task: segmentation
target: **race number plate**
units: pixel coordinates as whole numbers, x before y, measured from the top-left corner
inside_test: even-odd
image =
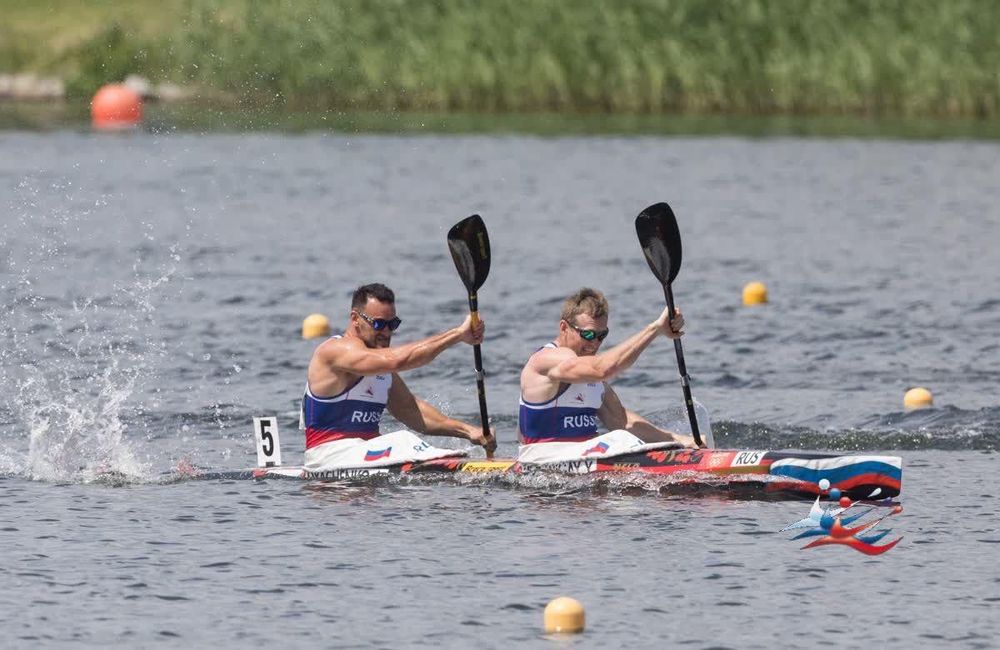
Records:
[[[281,465],[281,456],[277,417],[253,417],[254,436],[257,452],[257,463],[259,467],[273,467]]]

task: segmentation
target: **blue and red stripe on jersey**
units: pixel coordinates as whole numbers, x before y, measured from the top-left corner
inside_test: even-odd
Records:
[[[392,380],[391,374],[362,376],[358,381],[339,394],[332,397],[317,397],[306,387],[303,402],[303,419],[306,436],[306,450],[327,442],[344,439],[355,439],[370,440],[380,435],[379,425],[388,397],[388,393]]]

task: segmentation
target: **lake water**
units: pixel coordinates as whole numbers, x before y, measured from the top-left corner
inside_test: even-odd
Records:
[[[996,647],[1000,590],[996,473],[1000,431],[1000,257],[1000,144],[970,141],[918,142],[850,139],[226,134],[138,133],[107,136],[60,129],[50,133],[0,132],[0,292],[3,296],[0,418],[7,432],[0,440],[0,629],[9,645],[193,646],[280,643],[296,647],[609,647],[772,647],[777,644],[843,647]],[[484,215],[494,252],[490,277],[478,296],[488,331],[483,348],[489,403],[505,456],[516,452],[517,373],[530,351],[554,337],[561,298],[583,285],[600,287],[611,300],[611,345],[657,316],[664,300],[636,242],[632,220],[645,206],[665,199],[675,208],[684,242],[684,263],[673,289],[688,322],[684,345],[694,396],[711,409],[718,446],[887,452],[904,457],[902,513],[890,519],[897,548],[874,559],[839,546],[806,550],[779,529],[806,515],[810,504],[667,495],[645,486],[557,481],[396,479],[357,485],[185,480],[177,464],[232,470],[255,464],[250,417],[279,415],[287,463],[302,458],[296,411],[313,342],[298,337],[303,316],[322,311],[341,327],[354,286],[378,280],[396,289],[402,342],[456,325],[468,304],[444,242],[448,227],[473,212]],[[627,406],[662,423],[681,400],[672,348],[661,340],[614,384]],[[450,414],[473,421],[478,415],[471,350],[459,345],[405,378],[412,389]],[[544,603],[566,593],[587,607],[588,631],[572,639],[546,639],[540,631]],[[902,394],[916,384],[934,391],[935,409],[904,414]],[[752,309],[740,305],[740,288],[753,279],[767,283],[772,302]]]

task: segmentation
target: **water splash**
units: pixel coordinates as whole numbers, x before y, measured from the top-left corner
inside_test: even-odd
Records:
[[[688,436],[692,435],[692,431],[686,408],[683,403],[676,403],[648,414],[648,418],[656,425],[666,430]],[[712,426],[711,417],[707,408],[695,399],[694,404],[695,415],[702,438],[711,449],[717,447]]]
[[[97,389],[96,395],[75,391],[66,392],[54,389],[50,378],[37,368],[31,370],[21,387],[22,393],[40,396],[25,407],[23,416],[30,429],[27,473],[33,479],[46,481],[73,480],[92,481],[108,474],[118,474],[138,479],[149,474],[149,468],[139,461],[125,437],[126,427],[121,417],[126,402],[131,395],[138,375],[136,368],[122,368],[119,359],[111,358],[109,366],[90,379]]]
[[[110,199],[103,196],[88,208],[45,210],[39,192],[29,181],[22,181],[12,213],[18,217],[13,227],[5,232],[0,248],[6,249],[7,272],[0,282],[0,292],[9,308],[0,318],[0,332],[6,343],[0,351],[0,390],[12,398],[5,418],[10,435],[0,446],[0,472],[46,481],[96,481],[112,476],[130,481],[148,478],[151,468],[141,460],[128,436],[127,417],[134,394],[153,373],[152,359],[164,352],[163,343],[150,335],[156,303],[174,275],[179,257],[177,244],[161,248],[142,247],[131,250],[131,264],[120,264],[124,253],[106,233],[87,231],[88,216],[107,207]],[[73,188],[53,183],[51,191],[72,194]]]

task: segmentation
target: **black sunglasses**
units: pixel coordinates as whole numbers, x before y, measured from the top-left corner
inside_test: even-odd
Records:
[[[595,339],[602,341],[608,336],[610,329],[605,329],[600,331],[591,329],[582,329],[567,321],[567,324],[577,332],[580,336],[580,337],[586,341],[591,341]]]
[[[387,328],[391,331],[395,331],[401,325],[401,318],[395,317],[390,320],[379,318],[373,318],[360,311],[355,312],[371,325],[374,330],[379,331]]]

